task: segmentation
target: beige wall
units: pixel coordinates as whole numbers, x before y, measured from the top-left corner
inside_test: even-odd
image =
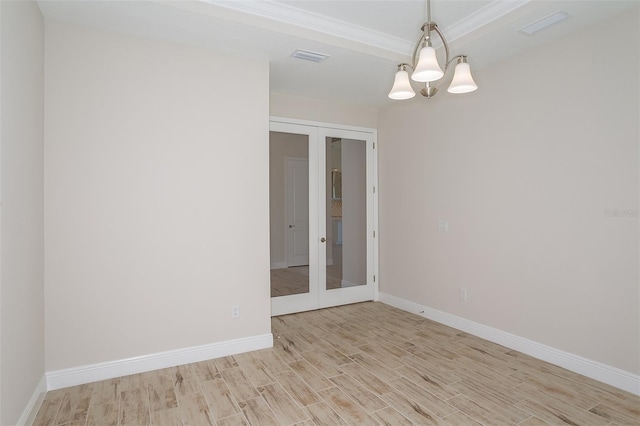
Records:
[[[381,112],[379,127],[380,155],[380,250],[381,291],[634,373],[640,373],[639,221],[635,213],[639,207],[639,57],[638,10],[609,21],[595,37],[591,29],[515,57],[476,74],[479,91],[459,98],[443,92],[430,102],[424,99],[398,103]],[[607,217],[606,210],[629,209],[631,217]],[[438,232],[438,219],[449,220],[449,232]],[[458,295],[460,287],[468,288],[468,302],[460,303]]]
[[[268,187],[268,64],[216,56],[193,48],[89,30],[48,21],[46,29],[45,205],[46,336],[46,370],[50,371],[270,333]],[[240,318],[231,320],[231,305],[240,305]]]
[[[282,117],[328,123],[340,124],[352,126],[372,128],[377,128],[377,122],[378,110],[375,108],[303,97],[274,92],[270,93],[270,116]]]
[[[43,225],[43,20],[36,2],[1,1],[0,6],[0,121],[1,216],[0,297],[0,425],[16,424],[44,374],[44,348]]]
[[[270,201],[270,254],[272,266],[281,266],[286,263],[285,244],[285,158],[303,158],[308,159],[309,155],[309,150],[308,135],[291,134],[278,132],[270,132],[269,141],[269,177],[270,187],[269,191]]]

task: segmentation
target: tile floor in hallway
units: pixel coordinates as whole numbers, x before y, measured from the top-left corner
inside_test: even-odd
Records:
[[[631,394],[448,327],[379,303],[369,302],[272,318],[274,348],[53,391],[47,393],[34,425],[312,425],[546,425],[640,425],[640,398]]]

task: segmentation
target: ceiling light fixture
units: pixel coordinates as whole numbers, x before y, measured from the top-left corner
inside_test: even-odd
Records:
[[[450,53],[447,41],[435,22],[431,22],[430,0],[426,0],[427,20],[421,27],[422,34],[417,42],[413,53],[412,64],[402,63],[398,65],[393,86],[388,96],[395,100],[403,100],[413,98],[415,94],[409,78],[408,68],[412,69],[411,79],[424,85],[420,92],[424,97],[431,98],[438,92],[437,84],[431,84],[443,78],[452,62],[457,60],[452,81],[447,91],[456,94],[473,92],[478,88],[472,77],[466,55],[460,55],[450,58]],[[432,46],[431,36],[432,32],[436,33],[443,43],[446,57],[444,71],[440,66],[437,59],[435,50]]]

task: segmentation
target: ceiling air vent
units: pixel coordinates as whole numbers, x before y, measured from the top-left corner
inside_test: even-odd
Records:
[[[321,62],[328,58],[330,55],[305,50],[297,49],[291,55],[291,57],[299,59],[306,60],[314,62]]]
[[[550,26],[565,20],[570,17],[569,13],[563,11],[559,11],[542,19],[541,19],[522,28],[518,31],[525,34],[530,36]]]

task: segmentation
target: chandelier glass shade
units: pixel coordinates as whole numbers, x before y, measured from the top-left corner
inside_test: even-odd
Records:
[[[430,0],[427,0],[427,22],[421,27],[422,33],[416,44],[412,59],[412,64],[399,63],[392,88],[388,96],[395,100],[403,100],[412,98],[416,95],[409,78],[408,68],[412,70],[410,78],[424,86],[419,91],[424,97],[431,98],[436,94],[438,89],[436,82],[442,79],[453,62],[457,60],[452,81],[447,91],[455,94],[468,93],[476,90],[477,86],[472,77],[466,55],[457,55],[451,59],[448,43],[436,23],[431,21],[430,6]],[[431,41],[432,33],[436,33],[441,40],[445,51],[445,65],[443,70],[440,65]]]
[[[469,64],[466,61],[466,57],[461,57],[455,67],[452,81],[447,92],[457,94],[468,93],[476,90],[477,86],[472,77]]]
[[[411,85],[408,72],[402,67],[396,72],[394,81],[393,88],[389,94],[389,98],[396,100],[404,100],[412,98],[416,95]]]
[[[444,74],[437,60],[435,48],[429,46],[425,46],[420,49],[418,60],[411,77],[414,81],[421,82],[429,82],[438,80],[444,76]]]

